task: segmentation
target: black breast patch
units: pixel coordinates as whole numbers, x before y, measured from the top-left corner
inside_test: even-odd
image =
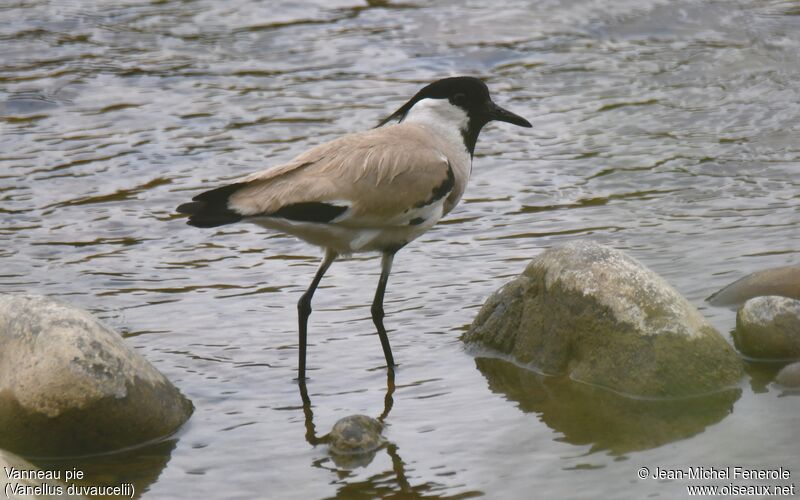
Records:
[[[431,204],[448,195],[453,190],[455,183],[455,175],[448,161],[447,177],[438,186],[434,187],[429,197],[425,200],[414,205],[414,208],[420,208]]]

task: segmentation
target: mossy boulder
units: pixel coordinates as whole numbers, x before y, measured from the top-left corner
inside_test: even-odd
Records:
[[[765,296],[749,299],[737,312],[736,329],[733,333],[734,344],[741,353],[750,358],[761,359],[800,359],[800,301],[784,297],[774,296]]]
[[[547,374],[568,374],[572,379],[605,387],[624,394],[643,397],[683,397],[721,390],[737,384],[743,372],[740,358],[726,341],[691,304],[662,278],[623,252],[590,242],[573,242],[544,252],[530,263],[523,273],[488,298],[463,339],[468,345],[485,348],[507,355],[519,364]]]
[[[157,370],[117,334],[99,323],[90,313],[65,303],[41,296],[0,294],[0,446],[25,455],[52,456],[105,452],[131,446],[169,435],[185,422],[192,413],[192,404]]]

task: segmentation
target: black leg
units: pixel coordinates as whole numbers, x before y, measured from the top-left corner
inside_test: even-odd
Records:
[[[325,255],[310,286],[301,297],[297,304],[299,323],[299,350],[298,381],[305,381],[306,354],[307,346],[307,327],[308,319],[312,311],[311,302],[316,289],[325,273],[337,256],[336,252],[327,249]]]
[[[385,291],[392,265],[395,252],[387,252],[382,255],[381,268],[381,274],[371,310],[372,318],[377,330],[381,343],[389,371],[393,371],[395,364],[393,358],[389,341],[383,322],[384,315],[383,303]]]

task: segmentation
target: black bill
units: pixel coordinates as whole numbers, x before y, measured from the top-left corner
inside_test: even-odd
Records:
[[[522,117],[499,106],[492,102],[489,103],[489,115],[491,120],[501,121],[528,128],[532,127],[531,123]]]

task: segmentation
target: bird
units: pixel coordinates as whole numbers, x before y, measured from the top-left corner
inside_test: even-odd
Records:
[[[437,80],[425,86],[410,99],[371,129],[347,134],[313,147],[285,164],[256,172],[237,181],[199,194],[177,208],[177,213],[189,215],[187,224],[202,228],[211,228],[244,221],[292,235],[324,250],[324,255],[310,284],[298,301],[298,381],[305,382],[308,327],[312,298],[325,273],[337,258],[363,252],[381,253],[381,271],[371,308],[371,316],[381,343],[388,371],[393,373],[395,364],[384,322],[384,297],[395,254],[402,248],[429,230],[458,204],[468,183],[478,136],[484,126],[493,120],[530,128],[530,121],[495,104],[485,82],[472,76],[456,76]]]

